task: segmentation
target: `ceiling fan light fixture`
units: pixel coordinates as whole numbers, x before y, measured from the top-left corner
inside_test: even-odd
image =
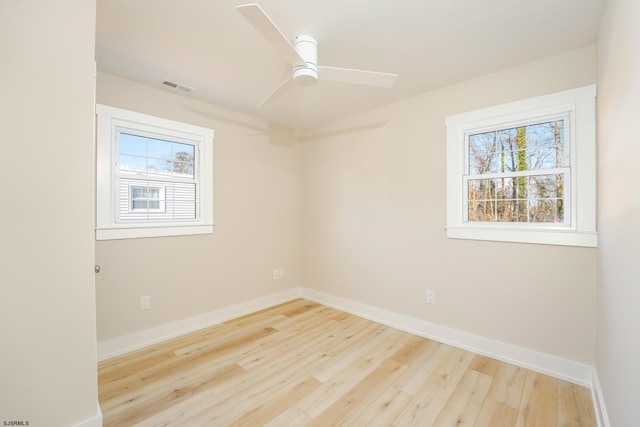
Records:
[[[317,70],[310,67],[299,67],[294,70],[293,77],[294,82],[298,85],[303,86],[312,86],[317,82],[318,78],[318,74]]]
[[[305,35],[296,36],[294,47],[296,51],[305,62],[305,66],[295,66],[293,74],[293,79],[296,84],[303,86],[310,86],[316,83],[318,79],[317,62],[317,52],[318,46],[317,41],[313,36]]]

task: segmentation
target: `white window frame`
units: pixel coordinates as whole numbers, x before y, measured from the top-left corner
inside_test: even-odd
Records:
[[[447,157],[447,238],[591,247],[597,247],[596,219],[595,118],[595,104],[596,88],[593,85],[446,117]],[[563,173],[568,173],[569,185],[565,181],[565,221],[561,223],[516,223],[467,221],[468,206],[467,201],[468,194],[466,184],[468,177],[468,136],[483,130],[504,129],[527,123],[544,122],[557,117],[566,117],[564,142],[566,163]],[[532,172],[536,174],[553,172],[553,169]]]
[[[213,215],[213,130],[206,128],[96,103],[97,124],[96,207],[96,240],[102,240],[172,236],[202,234],[212,233],[214,228]],[[196,218],[192,220],[119,222],[117,211],[117,178],[118,158],[117,135],[118,129],[130,129],[141,132],[165,136],[171,139],[192,141],[197,149],[195,169],[197,175],[196,196]]]

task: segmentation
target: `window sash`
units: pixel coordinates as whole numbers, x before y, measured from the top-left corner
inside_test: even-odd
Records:
[[[118,126],[115,130],[114,158],[115,162],[113,166],[114,192],[114,201],[113,205],[115,222],[119,224],[138,223],[173,223],[196,222],[200,220],[200,170],[199,166],[200,147],[199,142],[173,136],[160,134],[141,130]],[[163,141],[172,144],[192,145],[194,154],[191,178],[182,174],[153,174],[147,166],[144,170],[137,171],[123,170],[120,164],[120,139],[122,134],[137,136],[147,139]],[[161,188],[162,197],[158,209],[133,208],[134,200],[132,196],[131,187]],[[173,156],[169,158],[150,157],[147,148],[144,155],[138,155],[148,166],[148,159],[173,160]],[[194,194],[191,202],[185,199],[185,194]],[[171,197],[166,201],[167,188]]]
[[[495,225],[501,227],[513,225],[520,228],[533,226],[534,227],[566,228],[571,226],[572,211],[571,194],[571,170],[569,167],[561,168],[513,172],[497,174],[486,174],[464,175],[462,181],[463,213],[463,223],[470,225],[474,225],[490,226]],[[494,202],[495,217],[498,218],[497,211],[499,202],[519,202],[526,201],[527,214],[526,216],[529,220],[531,211],[531,204],[541,200],[553,199],[562,201],[562,205],[563,213],[561,221],[500,221],[496,220],[490,221],[470,220],[469,216],[470,212],[469,187],[470,181],[512,179],[516,179],[522,177],[541,177],[546,175],[557,176],[562,176],[562,197],[529,197],[530,191],[527,190],[527,198],[491,199],[481,199],[485,201],[490,200]]]

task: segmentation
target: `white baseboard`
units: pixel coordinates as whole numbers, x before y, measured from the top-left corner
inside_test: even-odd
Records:
[[[300,293],[303,298],[383,324],[443,343],[467,350],[528,369],[545,374],[580,385],[591,388],[593,377],[593,367],[573,361],[475,335],[375,307],[314,290],[303,288]]]
[[[292,289],[216,310],[196,316],[162,325],[157,327],[136,332],[123,336],[99,342],[97,347],[98,359],[100,361],[143,348],[147,346],[173,338],[257,311],[297,298],[301,297],[301,288]]]
[[[603,393],[599,379],[598,374],[595,368],[592,371],[592,385],[591,389],[592,393],[592,399],[594,403],[596,418],[599,427],[611,427],[611,426],[606,408]]]
[[[97,411],[96,415],[95,415],[90,418],[84,420],[79,423],[76,424],[72,427],[102,427],[103,425],[102,413],[99,404],[97,404]]]

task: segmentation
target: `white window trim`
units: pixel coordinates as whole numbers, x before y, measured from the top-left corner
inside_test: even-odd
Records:
[[[447,238],[591,247],[597,247],[596,218],[596,187],[595,104],[596,88],[594,84],[584,87],[446,117],[447,151]],[[466,158],[465,136],[471,131],[516,123],[528,120],[560,115],[569,114],[570,127],[565,145],[570,157],[571,185],[568,189],[571,206],[569,224],[487,223],[465,222],[466,211],[464,181]]]
[[[96,208],[96,239],[101,240],[189,235],[212,233],[214,228],[213,215],[213,143],[214,133],[211,129],[99,104],[96,104],[97,123]],[[199,150],[199,181],[197,203],[197,220],[188,222],[166,222],[120,223],[116,222],[115,169],[117,165],[116,128],[128,128],[197,142]]]

